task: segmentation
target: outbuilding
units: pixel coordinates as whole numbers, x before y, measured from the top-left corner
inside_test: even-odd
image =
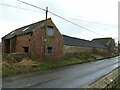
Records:
[[[83,53],[87,52],[91,53],[92,51],[96,49],[101,52],[107,52],[108,48],[106,45],[107,44],[109,45],[112,41],[114,44],[113,39],[106,39],[106,44],[103,43],[101,39],[94,39],[91,41],[86,40],[73,37],[68,36],[66,35],[62,35],[58,29],[53,22],[51,18],[48,18],[50,19],[40,21],[29,25],[24,26],[15,30],[14,30],[6,35],[2,38],[2,51],[3,55],[5,53],[12,54],[10,53],[19,54],[30,53],[33,57],[41,59],[48,58],[59,58],[63,57],[66,53]],[[47,27],[46,24],[46,20],[47,22]]]

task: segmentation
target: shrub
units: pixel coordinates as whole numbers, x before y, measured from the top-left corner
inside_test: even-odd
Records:
[[[3,54],[3,58],[2,56],[3,61],[6,61],[10,63],[13,63],[22,61],[24,59],[32,59],[32,55],[30,53],[18,54],[14,53],[12,54],[8,54],[7,53]]]

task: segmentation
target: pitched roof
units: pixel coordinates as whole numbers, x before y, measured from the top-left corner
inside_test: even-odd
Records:
[[[77,46],[81,46],[85,47],[83,46],[90,47],[102,48],[106,48],[103,44],[96,42],[94,42],[82,39],[77,38],[64,35],[62,35],[64,40],[64,44],[66,45]]]
[[[6,39],[9,39],[15,36],[24,34],[28,33],[33,32],[34,29],[38,26],[44,23],[46,21],[44,20],[40,21],[35,23],[33,23],[29,25],[24,26],[13,31],[9,33],[2,38]],[[46,19],[48,20],[52,19],[50,18]]]
[[[106,45],[111,41],[115,41],[110,37],[108,38],[98,38],[91,40],[94,42],[98,42],[102,44]]]
[[[77,38],[64,35],[62,35],[64,42],[65,45],[82,46],[93,47],[102,48],[106,48],[104,45],[98,42],[94,42],[82,39]],[[44,20],[28,25],[24,26],[13,31],[4,36],[3,39],[9,39],[15,36],[29,33],[33,32],[34,29],[40,25],[41,25],[46,21]],[[51,20],[51,18],[50,18],[46,20]]]

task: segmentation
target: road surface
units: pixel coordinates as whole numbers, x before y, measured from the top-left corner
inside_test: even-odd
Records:
[[[38,73],[30,75],[25,77],[21,77],[21,79],[19,76],[9,77],[3,78],[3,88],[79,88],[87,86],[89,84],[99,78],[108,73],[115,68],[119,66],[118,62],[120,62],[120,57],[114,57],[116,58],[107,59],[99,61],[97,61],[86,63],[76,65],[68,66],[57,69],[46,71],[42,73]]]

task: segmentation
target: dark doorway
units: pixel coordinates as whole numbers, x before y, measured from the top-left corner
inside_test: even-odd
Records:
[[[6,39],[5,42],[5,53],[10,53],[10,39]]]
[[[50,54],[52,53],[52,47],[47,47],[47,53]]]
[[[24,53],[28,53],[29,52],[29,48],[27,47],[23,47],[24,51]]]

